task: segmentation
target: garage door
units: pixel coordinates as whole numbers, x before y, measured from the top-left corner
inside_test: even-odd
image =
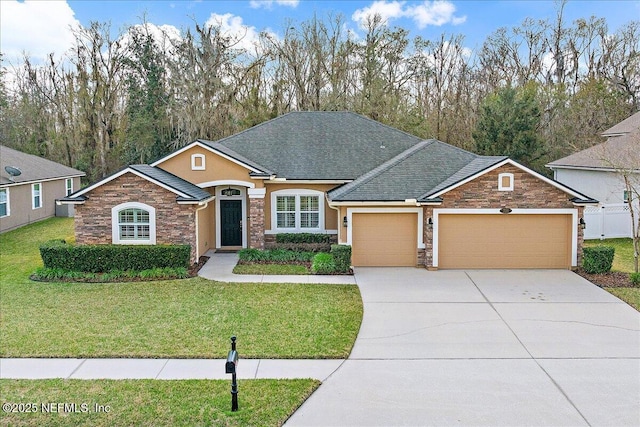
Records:
[[[417,254],[417,214],[413,213],[354,213],[352,217],[352,262],[354,266],[415,266]]]
[[[568,215],[553,214],[545,215],[522,215],[518,214],[504,215],[481,214],[473,215],[462,214],[448,215],[438,215],[438,268],[571,268],[572,216]]]

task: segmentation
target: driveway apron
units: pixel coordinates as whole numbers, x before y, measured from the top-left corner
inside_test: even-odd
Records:
[[[429,271],[410,268],[358,268],[355,273],[364,303],[363,323],[350,357],[301,407],[287,422],[287,426],[373,426],[406,425],[528,426],[640,425],[640,314],[628,305],[570,271],[558,270],[513,270]]]

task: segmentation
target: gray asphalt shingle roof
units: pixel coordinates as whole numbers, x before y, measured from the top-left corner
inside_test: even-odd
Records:
[[[246,159],[250,159],[262,169],[267,169],[282,178],[318,180],[322,179],[341,180],[352,180],[364,174],[419,142],[420,138],[351,112],[291,112],[279,117],[213,143],[225,146]]]
[[[333,201],[403,201],[407,199],[423,199],[430,195],[505,159],[507,157],[487,156],[480,156],[436,140],[427,140],[419,143],[355,180],[329,192],[329,198]]]
[[[158,167],[155,167],[142,164],[144,165],[131,165],[130,168],[150,178],[176,190],[177,191],[186,195],[188,197],[178,197],[178,201],[203,201],[213,196],[207,191],[185,180]]]
[[[41,157],[29,154],[4,146],[0,145],[0,185],[47,180],[52,179],[85,176],[84,172]],[[17,168],[21,171],[21,174],[12,179],[5,169],[6,165]]]
[[[629,133],[640,128],[640,112],[638,112],[603,132],[602,135],[605,136],[624,134]]]

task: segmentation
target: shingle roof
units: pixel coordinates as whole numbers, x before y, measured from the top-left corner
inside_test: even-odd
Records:
[[[84,172],[41,157],[29,154],[4,146],[0,145],[0,185],[4,185],[16,183],[39,181],[52,179],[85,176]],[[8,166],[18,168],[22,173],[12,179],[5,169]]]
[[[640,112],[638,112],[624,120],[603,132],[602,135],[607,136],[623,134],[629,133],[635,130],[640,128]]]
[[[183,179],[160,168],[147,165],[131,165],[130,168],[150,178],[176,190],[177,191],[186,195],[186,197],[178,197],[178,201],[201,201],[213,197],[209,192]]]
[[[420,142],[420,138],[351,112],[291,112],[216,142],[230,149],[237,154],[274,173],[279,177],[290,179],[315,179],[350,180],[358,177]]]
[[[603,143],[599,144],[552,162],[546,166],[552,168],[561,168],[565,167],[572,168],[607,169],[616,169],[620,168],[632,170],[640,170],[640,125],[638,128],[621,136],[614,136],[610,137]]]
[[[176,200],[179,202],[200,202],[213,197],[209,192],[183,179],[160,168],[144,164],[140,165],[131,165],[112,175],[98,182],[84,188],[60,200],[63,202],[77,203],[86,200],[85,194],[98,187],[126,173],[136,173],[148,179],[164,186],[177,194]]]
[[[506,157],[480,156],[436,140],[430,140],[421,142],[406,150],[390,160],[353,181],[329,192],[329,198],[333,201],[403,201],[407,199],[418,199],[423,198],[478,172],[507,158]]]

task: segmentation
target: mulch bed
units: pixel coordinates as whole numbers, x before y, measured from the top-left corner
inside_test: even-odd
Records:
[[[576,273],[584,278],[600,287],[635,287],[631,283],[630,276],[628,273],[616,272],[612,272],[597,274],[589,274],[585,272],[582,268],[575,271]]]

